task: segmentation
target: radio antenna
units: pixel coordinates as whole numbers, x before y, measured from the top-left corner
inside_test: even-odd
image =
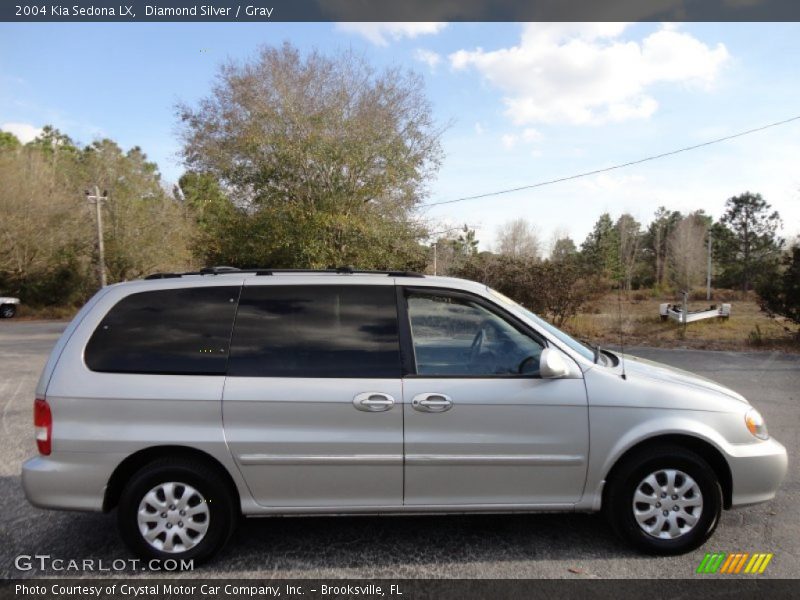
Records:
[[[625,367],[624,348],[624,334],[623,329],[622,306],[621,291],[623,283],[621,280],[618,287],[618,321],[620,345],[620,360],[622,373],[620,377],[624,380],[627,379]]]

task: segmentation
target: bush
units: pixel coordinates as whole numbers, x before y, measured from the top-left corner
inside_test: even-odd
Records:
[[[793,247],[789,254],[785,256],[782,262],[782,272],[780,276],[764,282],[758,287],[761,308],[772,317],[779,316],[784,317],[795,324],[800,326],[800,245]]]
[[[57,266],[42,272],[33,272],[23,279],[10,282],[23,303],[34,307],[55,306],[77,306],[86,301],[97,288],[94,278],[79,265],[69,263]]]
[[[533,312],[548,316],[558,326],[562,325],[566,320],[575,315],[588,303],[597,299],[610,288],[609,282],[599,277],[587,274],[581,269],[576,261],[567,260],[556,263],[548,261],[539,262],[529,258],[520,258],[486,253],[477,256],[463,265],[458,271],[458,276],[484,283],[518,302]]]

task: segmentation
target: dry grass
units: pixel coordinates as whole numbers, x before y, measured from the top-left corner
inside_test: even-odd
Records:
[[[619,345],[621,328],[626,345],[635,345],[725,350],[780,350],[790,352],[800,352],[800,340],[797,335],[786,331],[783,322],[768,317],[759,307],[753,294],[745,294],[728,290],[715,291],[710,304],[703,294],[693,294],[694,299],[702,296],[703,300],[689,300],[689,310],[708,308],[711,303],[730,302],[732,306],[730,319],[710,319],[689,324],[685,327],[671,320],[661,321],[659,313],[659,304],[664,302],[675,303],[680,301],[674,296],[660,296],[648,291],[636,291],[627,296],[622,293],[620,317],[620,302],[616,292],[607,295],[584,312],[565,323],[564,329],[579,338],[604,344]]]
[[[18,308],[17,315],[13,318],[16,320],[30,321],[37,320],[71,320],[80,309],[77,307],[65,307],[59,306],[37,307],[36,308],[22,304]]]

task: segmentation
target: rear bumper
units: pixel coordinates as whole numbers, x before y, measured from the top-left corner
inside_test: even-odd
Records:
[[[39,508],[96,511],[102,510],[106,486],[113,471],[120,459],[115,455],[98,455],[91,453],[62,453],[57,456],[44,457],[40,456],[29,459],[22,465],[22,484],[26,497],[31,504]]]
[[[786,449],[776,440],[770,438],[766,441],[749,444],[740,444],[733,446],[729,449],[727,457],[731,470],[733,487],[732,506],[743,506],[767,501],[773,498],[786,475],[788,467],[788,459]]]

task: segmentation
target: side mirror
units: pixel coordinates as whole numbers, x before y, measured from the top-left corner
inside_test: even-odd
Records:
[[[540,376],[544,379],[555,379],[565,377],[570,374],[570,369],[566,360],[562,353],[555,349],[551,348],[545,348],[540,355]]]

